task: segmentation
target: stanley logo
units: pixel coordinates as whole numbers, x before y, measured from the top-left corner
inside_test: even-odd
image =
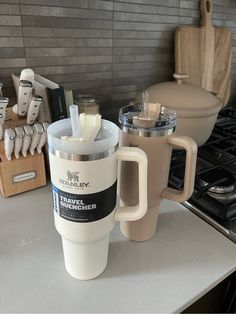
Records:
[[[78,177],[79,172],[70,172],[68,169],[67,174],[67,180],[69,181],[73,181],[71,180],[78,182],[79,182],[79,175]]]
[[[81,189],[89,187],[89,182],[80,182],[79,177],[79,172],[70,172],[68,169],[67,174],[67,178],[66,180],[61,178],[59,178],[59,182],[66,187],[80,188]]]

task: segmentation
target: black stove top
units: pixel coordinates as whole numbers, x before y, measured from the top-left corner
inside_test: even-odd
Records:
[[[207,220],[213,225],[222,226],[222,229],[229,230],[235,230],[235,242],[236,240],[236,108],[230,107],[226,107],[220,111],[216,124],[209,140],[202,146],[198,150],[198,155],[194,191],[192,197],[186,203],[188,207]],[[178,189],[183,189],[183,184],[185,161],[185,152],[178,150],[173,152],[172,156],[171,169],[169,179],[169,185]]]

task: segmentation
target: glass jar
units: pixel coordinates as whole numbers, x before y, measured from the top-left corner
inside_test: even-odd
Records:
[[[76,96],[76,104],[78,105],[79,109],[79,113],[84,113],[82,112],[89,114],[98,114],[99,112],[99,106],[96,102],[95,97],[91,95],[81,95],[83,94]]]

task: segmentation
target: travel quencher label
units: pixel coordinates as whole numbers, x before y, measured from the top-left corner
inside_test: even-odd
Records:
[[[117,180],[117,163],[115,153],[111,156],[102,159],[91,161],[73,161],[59,158],[50,153],[51,180],[53,187],[53,200],[55,212],[62,218],[75,222],[89,222],[96,221],[105,217],[111,213],[116,206]]]

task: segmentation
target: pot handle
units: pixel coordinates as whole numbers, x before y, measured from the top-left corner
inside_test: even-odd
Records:
[[[185,176],[184,177],[184,187],[183,191],[181,191],[168,187],[165,188],[161,193],[161,198],[163,198],[171,200],[177,202],[181,202],[185,201],[190,198],[193,192],[195,176],[196,163],[197,155],[197,145],[194,140],[188,137],[182,136],[172,135],[168,137],[168,143],[171,145],[180,147],[186,150]]]
[[[188,75],[187,74],[179,73],[175,73],[174,72],[173,77],[175,80],[177,84],[182,84],[184,80],[188,78]]]
[[[139,194],[139,202],[136,206],[120,207],[116,209],[114,220],[118,221],[133,221],[137,220],[141,218],[146,214],[147,208],[147,173],[148,161],[145,152],[138,148],[132,147],[119,147],[117,151],[117,159],[123,161],[130,161],[138,163],[138,172]]]

